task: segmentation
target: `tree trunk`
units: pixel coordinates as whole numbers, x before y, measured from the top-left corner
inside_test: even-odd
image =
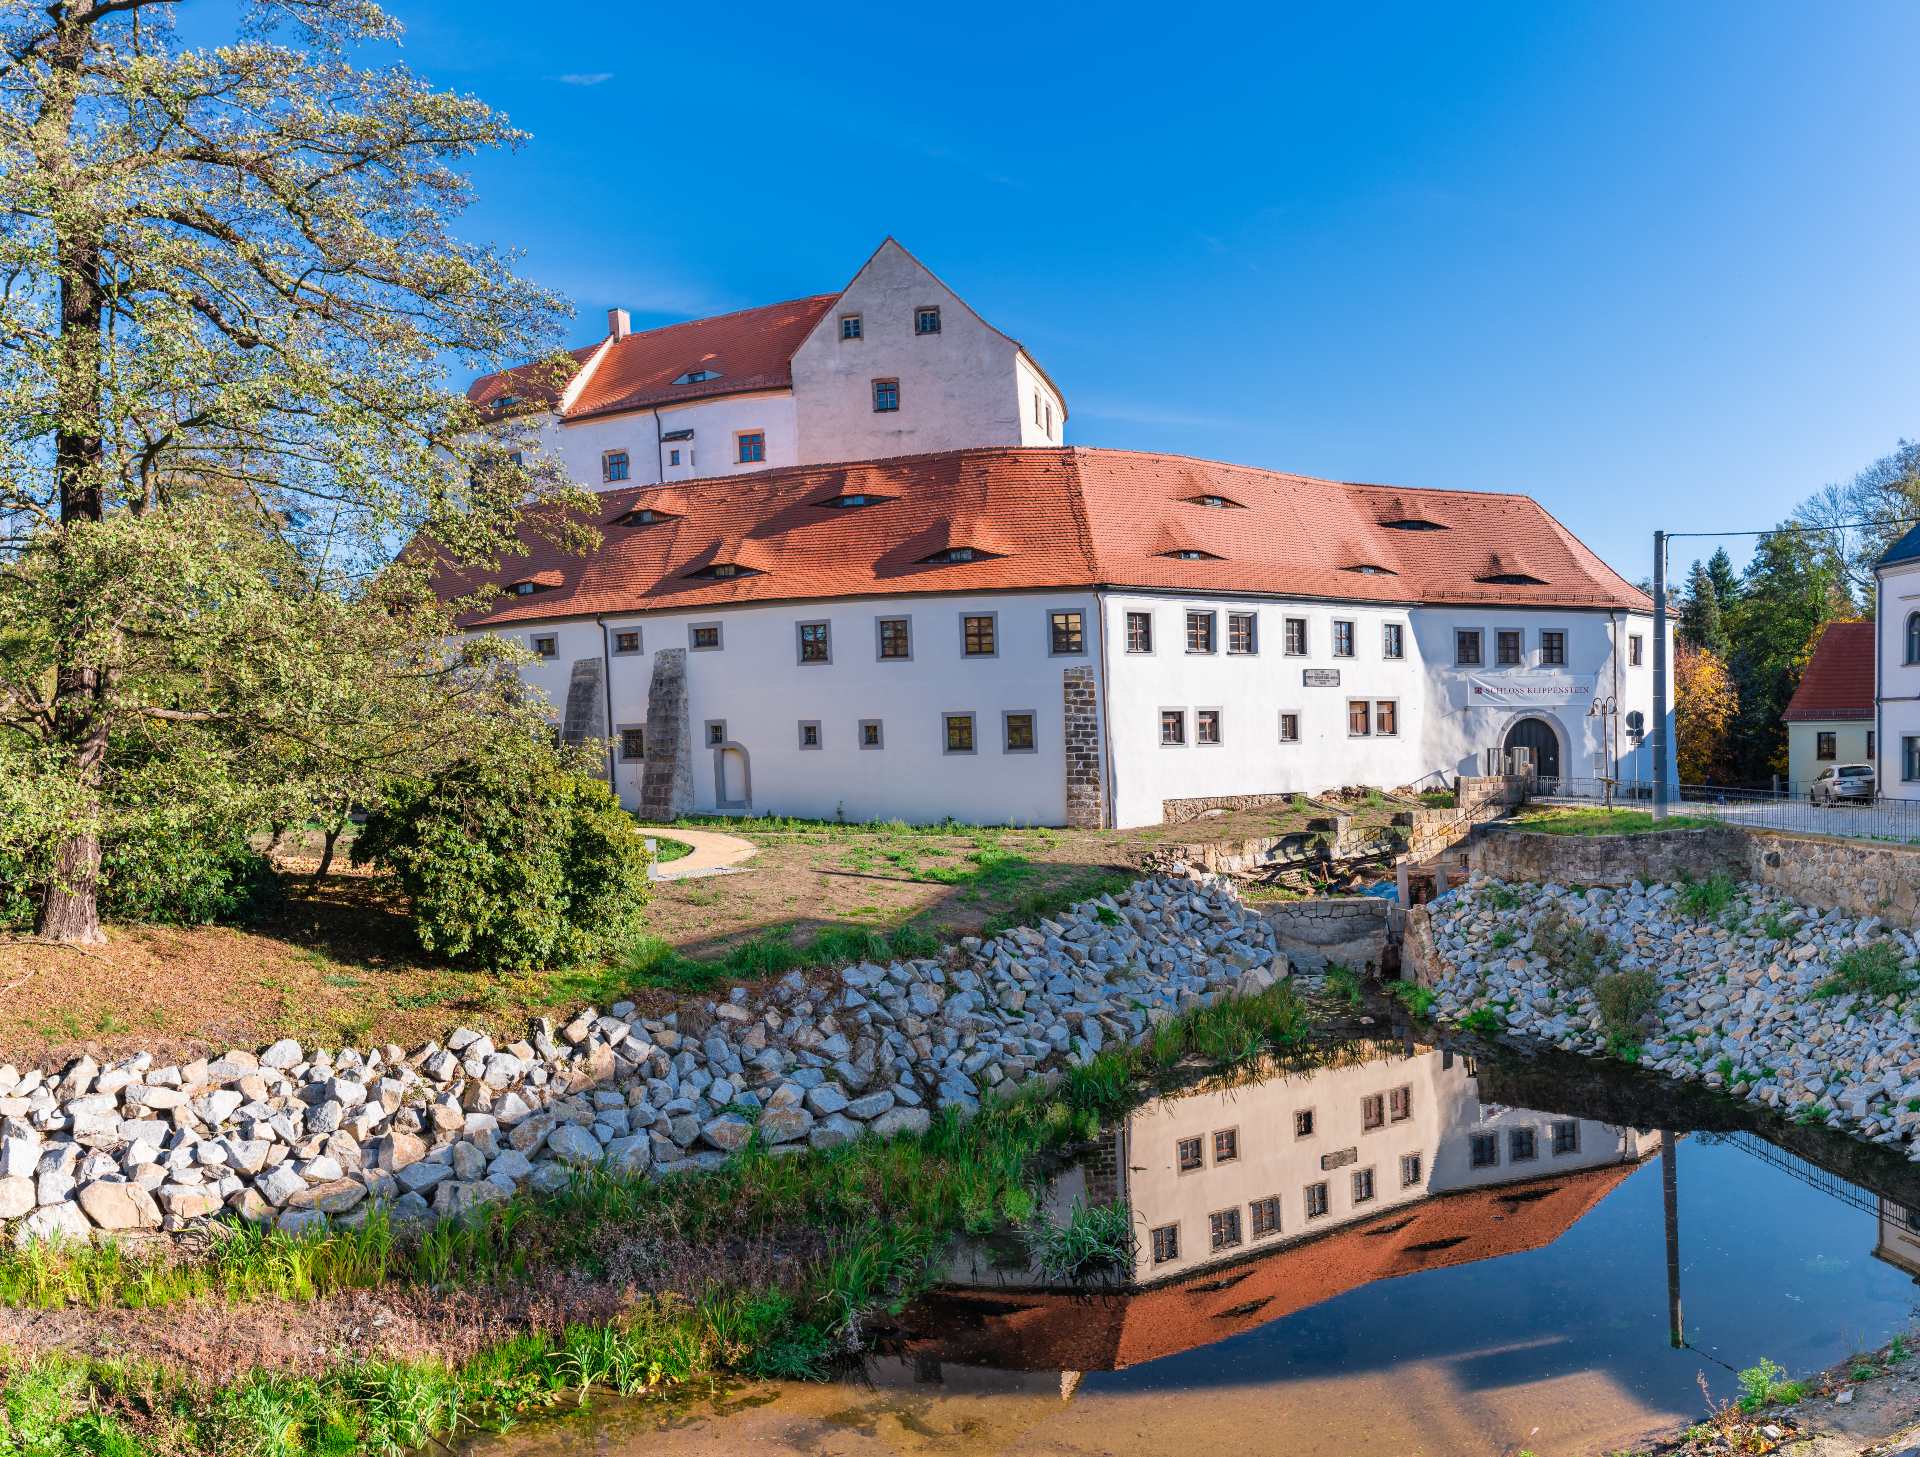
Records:
[[[105,940],[98,918],[97,896],[100,862],[99,836],[90,831],[65,838],[57,848],[53,873],[42,900],[37,930],[41,937],[62,943],[87,945],[100,944]]]
[[[328,874],[335,855],[337,843],[346,826],[347,821],[343,819],[324,828],[323,850],[312,879],[315,884],[323,880]]]

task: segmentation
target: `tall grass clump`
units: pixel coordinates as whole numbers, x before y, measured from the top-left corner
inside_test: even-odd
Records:
[[[1827,998],[1851,993],[1876,999],[1903,996],[1914,988],[1914,977],[1903,961],[1897,945],[1890,940],[1882,940],[1848,950],[1835,960],[1831,973],[1814,987],[1813,996]]]
[[[1121,1201],[1088,1206],[1076,1200],[1062,1223],[1037,1220],[1028,1233],[1028,1247],[1036,1269],[1045,1280],[1056,1283],[1072,1282],[1103,1274],[1131,1274],[1137,1246],[1130,1209]]]

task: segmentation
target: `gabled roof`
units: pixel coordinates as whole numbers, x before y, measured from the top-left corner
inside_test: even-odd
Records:
[[[943,592],[1115,587],[1389,603],[1441,603],[1651,610],[1648,598],[1613,572],[1536,502],[1523,495],[1397,488],[1337,482],[1168,455],[1102,449],[987,447],[873,461],[792,467],[739,476],[605,492],[596,497],[604,544],[584,557],[546,546],[529,524],[527,553],[484,575],[446,572],[439,585],[449,598],[552,569],[565,583],[532,599],[504,597],[462,619],[465,625],[753,602]],[[719,543],[751,553],[756,575],[715,580],[686,575],[714,558]],[[1540,585],[1485,584],[1476,580],[1495,551],[1524,561]],[[1417,497],[1421,511],[1448,529],[1407,531],[1379,525],[1383,508]],[[640,527],[609,525],[650,500],[678,518]],[[850,511],[818,504],[854,492],[888,498]],[[988,554],[971,561],[928,563],[927,557],[966,545]],[[1223,495],[1246,509],[1215,509],[1186,498]],[[1206,553],[1198,561],[1167,555],[1171,549]]]
[[[1788,722],[1872,719],[1875,705],[1875,624],[1871,622],[1836,622],[1826,625],[1792,699],[1782,716]]]
[[[1920,524],[1910,529],[1892,545],[1876,565],[1885,566],[1920,559]]]

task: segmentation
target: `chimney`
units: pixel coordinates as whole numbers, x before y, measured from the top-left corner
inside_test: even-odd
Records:
[[[629,311],[619,308],[608,309],[608,332],[610,338],[617,341],[626,337],[632,332]]]

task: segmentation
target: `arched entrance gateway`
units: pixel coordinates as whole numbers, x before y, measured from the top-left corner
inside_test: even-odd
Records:
[[[1558,779],[1561,773],[1559,740],[1554,728],[1544,720],[1533,716],[1516,720],[1507,731],[1503,747],[1507,753],[1523,748],[1531,751],[1537,777],[1543,779]]]

